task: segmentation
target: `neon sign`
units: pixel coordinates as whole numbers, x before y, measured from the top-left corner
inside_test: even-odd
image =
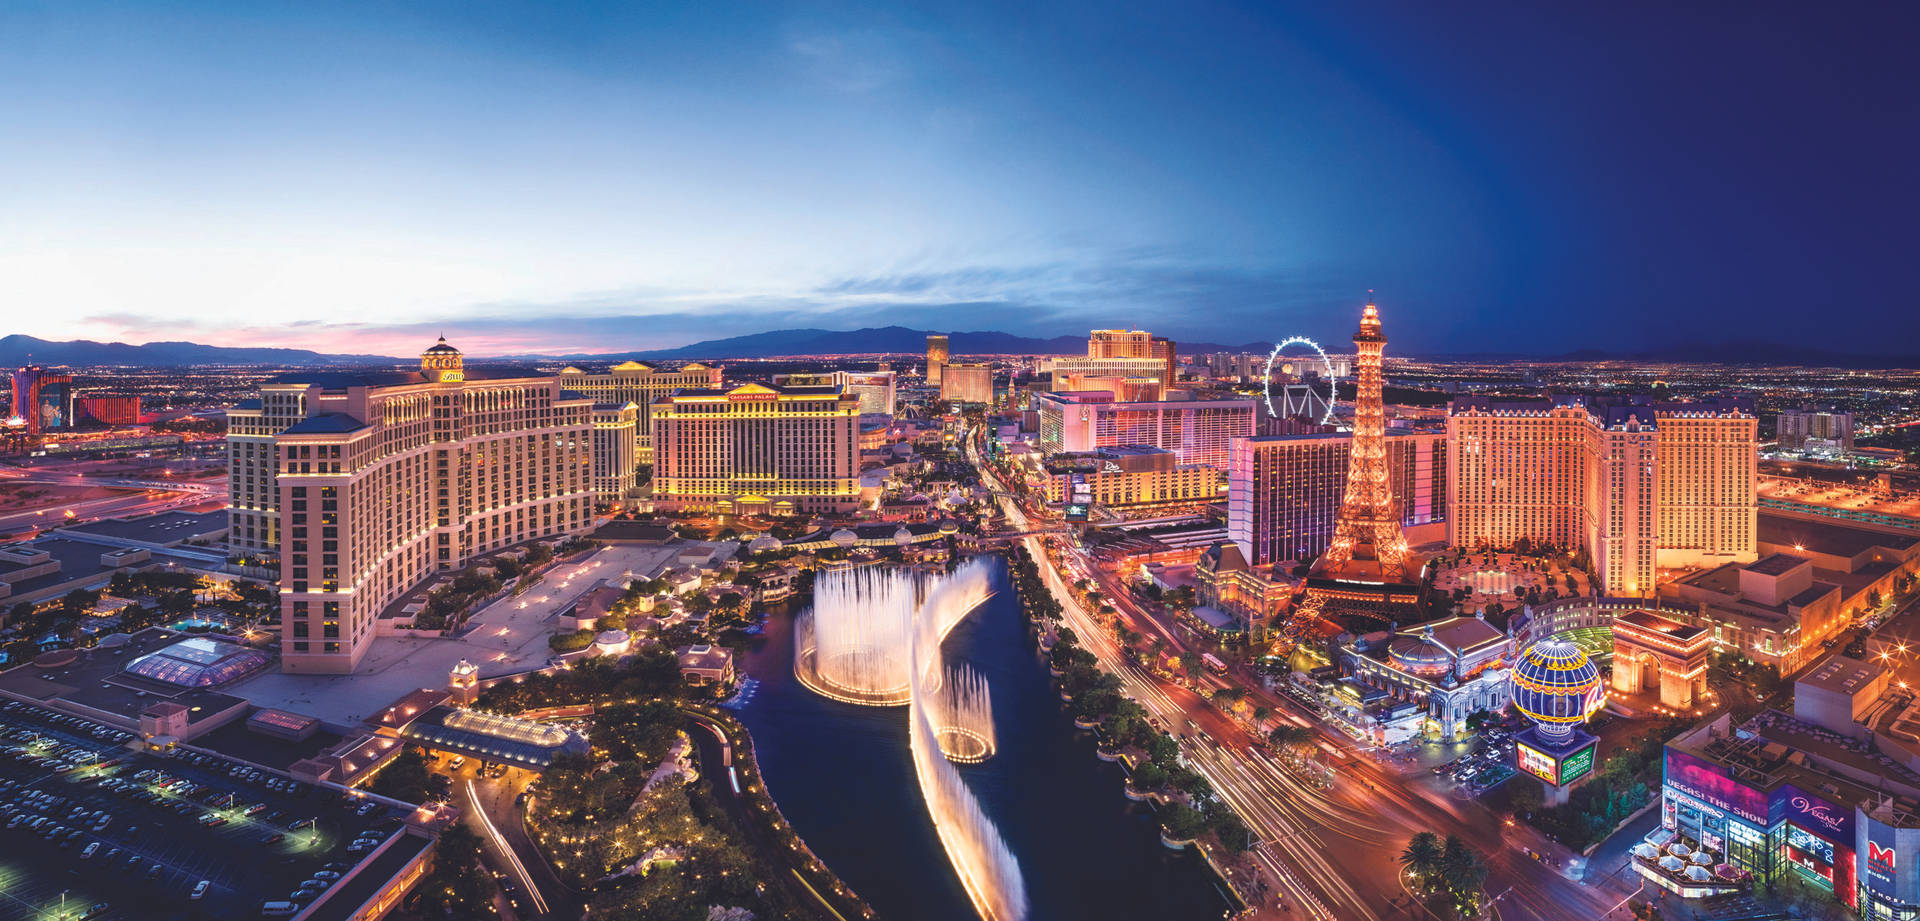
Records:
[[[1775,801],[1783,816],[1830,840],[1849,843],[1854,840],[1853,814],[1851,809],[1842,808],[1790,784],[1781,788],[1775,795]]]
[[[1900,860],[1897,850],[1898,842],[1897,830],[1869,817],[1865,859],[1862,863],[1866,886],[1882,897],[1912,902],[1912,868],[1906,870],[1906,884],[1908,891],[1902,892],[1900,866],[1904,861]]]
[[[1890,846],[1883,848],[1877,842],[1868,841],[1868,862],[1871,869],[1887,873],[1897,872],[1897,851]]]

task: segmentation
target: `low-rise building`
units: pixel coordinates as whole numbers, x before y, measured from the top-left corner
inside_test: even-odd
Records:
[[[1665,603],[1692,607],[1698,611],[1697,623],[1708,630],[1717,645],[1778,668],[1782,674],[1790,674],[1812,660],[1823,642],[1847,626],[1841,607],[1841,590],[1838,584],[1818,579],[1811,560],[1790,554],[1775,552],[1751,563],[1724,565],[1674,581],[1662,591]]]
[[[1511,637],[1480,618],[1454,617],[1401,631],[1366,634],[1341,647],[1342,666],[1358,685],[1384,692],[1392,700],[1415,703],[1425,718],[1416,728],[1450,742],[1464,733],[1467,719],[1475,713],[1500,711],[1511,701],[1508,661],[1512,651]]]
[[[1196,613],[1203,621],[1215,621],[1202,612],[1210,610],[1219,612],[1230,621],[1235,631],[1244,631],[1256,642],[1264,638],[1273,623],[1284,611],[1295,587],[1295,582],[1282,574],[1275,574],[1272,565],[1257,567],[1248,563],[1234,543],[1223,541],[1214,543],[1196,562],[1194,570]]]
[[[1909,919],[1920,914],[1920,785],[1911,693],[1879,694],[1873,688],[1886,688],[1872,665],[1837,658],[1816,663],[1797,685],[1795,712],[1767,711],[1737,726],[1725,715],[1674,738],[1665,745],[1661,827],[1634,849],[1631,865],[1644,879],[1686,898],[1748,891],[1755,881],[1770,882],[1790,873],[1869,919]]]
[[[700,687],[730,688],[735,679],[733,656],[732,651],[723,647],[701,644],[679,648],[676,652],[683,677],[689,685]]]
[[[1920,572],[1920,533],[1873,523],[1843,521],[1828,517],[1769,510],[1760,514],[1758,521],[1758,543],[1761,554],[1786,553],[1812,561],[1816,579],[1839,585],[1841,592],[1840,606],[1849,620],[1874,613],[1871,609],[1894,595],[1900,578]]]
[[[1063,506],[1073,494],[1083,494],[1092,504],[1123,515],[1154,512],[1175,508],[1207,505],[1222,497],[1223,473],[1220,469],[1200,464],[1181,464],[1175,451],[1143,445],[1109,447],[1091,453],[1055,455],[1047,461],[1046,499],[1050,505]]]

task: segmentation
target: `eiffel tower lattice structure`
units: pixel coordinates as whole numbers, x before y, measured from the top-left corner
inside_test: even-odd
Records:
[[[1355,358],[1356,388],[1354,424],[1345,490],[1330,544],[1314,566],[1314,574],[1340,579],[1398,583],[1409,581],[1405,569],[1407,546],[1389,476],[1382,395],[1382,354],[1385,343],[1376,305],[1366,304],[1354,341],[1358,350]]]

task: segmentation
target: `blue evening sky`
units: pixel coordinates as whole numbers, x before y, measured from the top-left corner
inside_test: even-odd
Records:
[[[1560,351],[1758,339],[1861,352],[1918,351],[1920,68],[1911,47],[1920,7],[1903,3],[1045,3],[886,5],[742,3],[27,3],[0,6],[0,333],[410,353],[439,330],[474,353],[632,350],[779,328],[885,325],[1052,335],[1130,324],[1190,341],[1243,342],[1298,333],[1343,340],[1367,288],[1377,289],[1395,352]]]

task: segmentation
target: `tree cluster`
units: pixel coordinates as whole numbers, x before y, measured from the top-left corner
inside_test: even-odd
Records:
[[[1657,786],[1666,732],[1658,730],[1644,733],[1609,755],[1592,778],[1573,789],[1566,804],[1549,808],[1539,806],[1543,799],[1539,783],[1523,777],[1513,795],[1515,812],[1530,815],[1533,824],[1558,841],[1577,851],[1609,835],[1618,824],[1650,802]]]
[[[1483,859],[1455,835],[1447,835],[1444,839],[1432,832],[1420,832],[1413,836],[1399,858],[1418,884],[1429,895],[1427,907],[1443,917],[1475,918],[1482,885],[1487,877],[1487,868]]]
[[[529,675],[517,682],[502,682],[483,691],[474,705],[479,709],[511,714],[534,709],[580,704],[600,705],[676,695],[684,688],[677,658],[672,650],[663,646],[652,646],[620,662],[589,659],[554,673]]]

